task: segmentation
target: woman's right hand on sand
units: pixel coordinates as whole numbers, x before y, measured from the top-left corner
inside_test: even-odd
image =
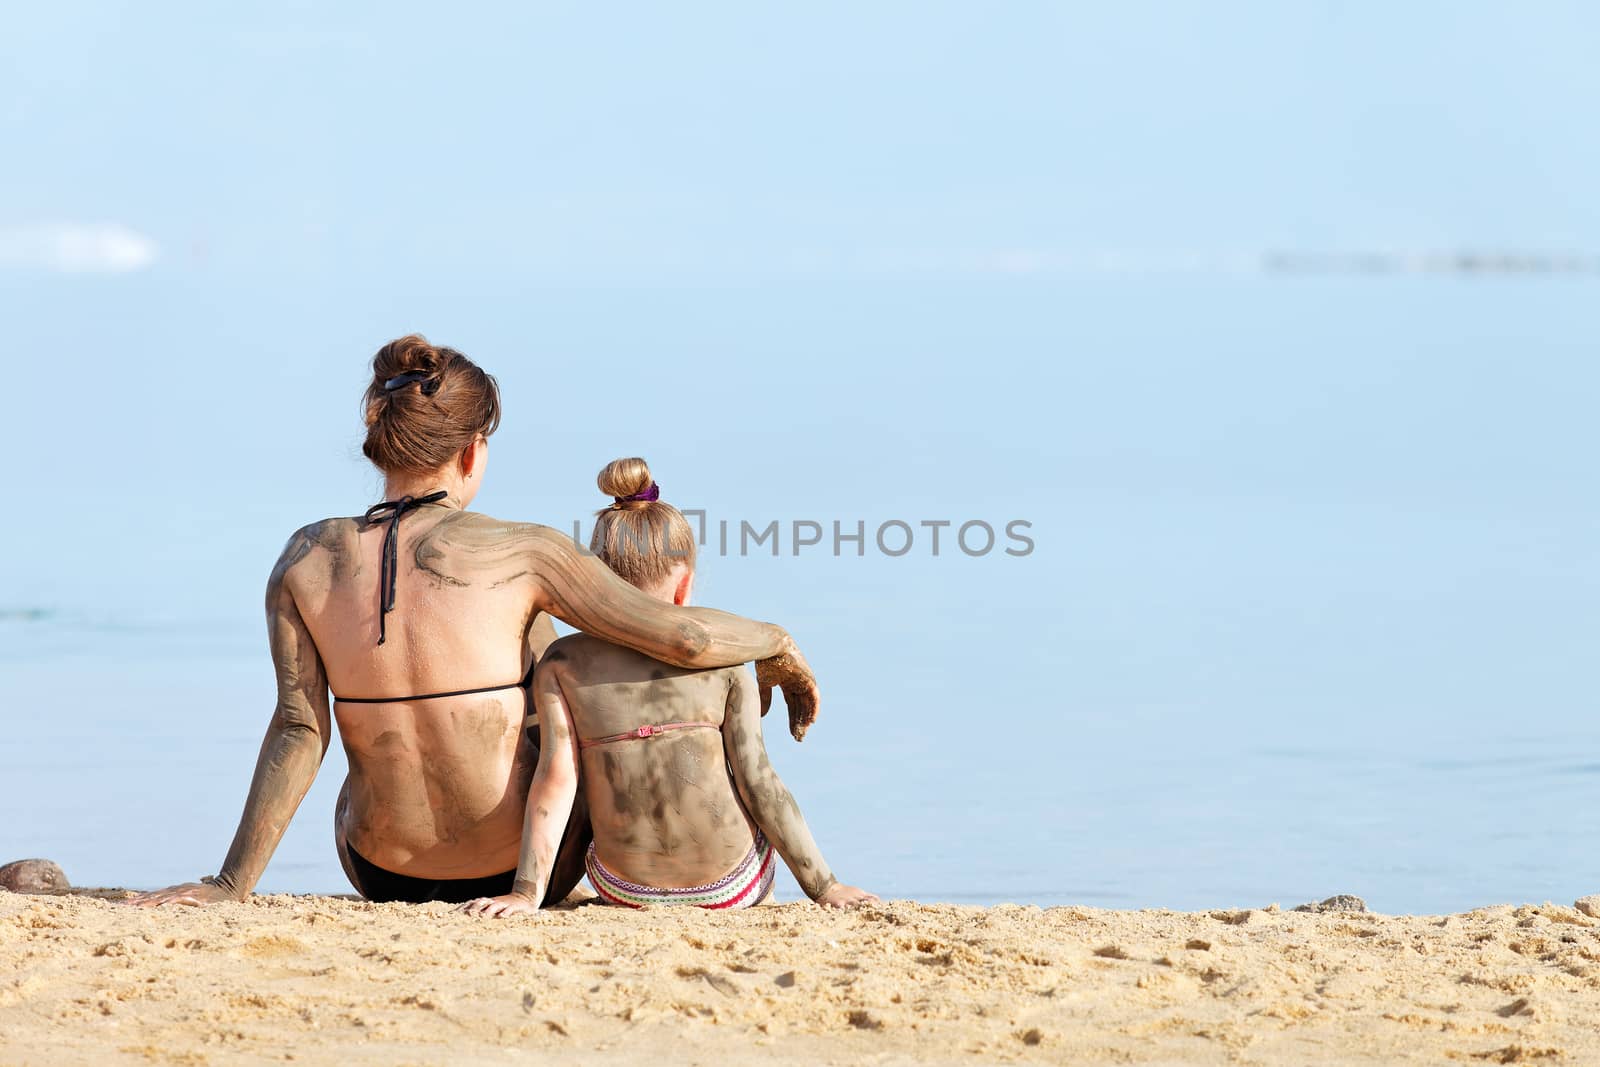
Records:
[[[532,914],[539,909],[539,901],[533,897],[519,893],[512,893],[490,898],[477,898],[461,905],[457,910],[476,916],[502,918],[518,915]]]
[[[781,688],[788,712],[791,734],[796,741],[802,741],[807,730],[815,722],[820,698],[816,679],[809,665],[793,641],[789,638],[785,652],[756,662],[755,666],[761,701],[761,713],[764,717],[770,709],[773,686]]]
[[[238,899],[235,894],[212,882],[197,882],[177,885],[164,889],[140,893],[129,899],[126,903],[141,907],[151,907],[174,903],[189,906],[197,906]]]
[[[858,887],[836,882],[817,897],[814,902],[825,907],[844,909],[857,907],[865,904],[881,902],[879,897]]]

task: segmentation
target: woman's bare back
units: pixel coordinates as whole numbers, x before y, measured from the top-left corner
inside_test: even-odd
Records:
[[[335,697],[383,698],[502,686],[498,691],[426,700],[349,703],[336,699],[332,709],[351,768],[337,829],[365,858],[386,869],[420,878],[474,878],[499,873],[515,867],[523,801],[535,756],[523,733],[526,691],[519,684],[554,632],[548,619],[535,612],[530,577],[511,551],[495,552],[496,542],[514,543],[520,526],[445,507],[424,507],[407,514],[398,525],[395,606],[385,621],[385,643],[378,644],[384,524],[334,518],[299,531],[285,556],[285,577],[320,655]]]

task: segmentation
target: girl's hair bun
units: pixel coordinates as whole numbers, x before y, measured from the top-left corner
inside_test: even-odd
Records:
[[[678,509],[660,499],[647,462],[638,456],[612,460],[599,474],[596,481],[600,491],[613,499],[613,503],[598,512],[590,550],[622,578],[639,587],[664,579],[679,560],[693,567],[697,548],[693,530]]]
[[[639,457],[628,457],[614,460],[606,465],[597,477],[597,485],[601,492],[621,503],[624,498],[631,497],[646,491],[654,482],[646,460]],[[633,504],[642,504],[646,501],[627,501]]]

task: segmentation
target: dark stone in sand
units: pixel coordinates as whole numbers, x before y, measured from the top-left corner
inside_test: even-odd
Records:
[[[1334,912],[1365,913],[1369,911],[1364,900],[1356,896],[1345,894],[1339,894],[1326,899],[1318,903],[1307,903],[1294,908],[1295,912],[1325,913]]]
[[[15,861],[0,867],[0,888],[20,893],[51,893],[71,889],[70,883],[61,867],[52,861],[34,858]]]

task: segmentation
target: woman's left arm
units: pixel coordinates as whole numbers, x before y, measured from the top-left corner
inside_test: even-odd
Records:
[[[545,895],[565,828],[570,818],[578,787],[578,748],[571,716],[557,677],[560,663],[545,660],[537,668],[533,685],[533,700],[540,728],[540,755],[527,800],[521,851],[512,893],[492,898],[479,898],[462,905],[460,910],[476,915],[501,917],[536,912]]]

